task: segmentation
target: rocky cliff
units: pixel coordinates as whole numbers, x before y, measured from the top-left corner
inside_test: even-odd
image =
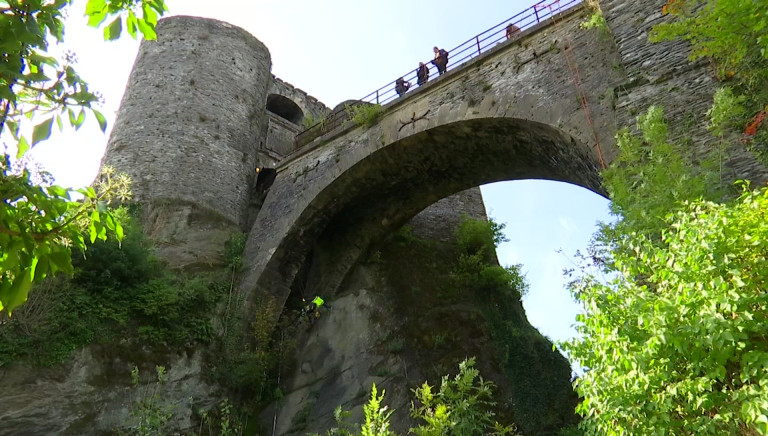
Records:
[[[411,221],[410,225],[371,248],[334,295],[323,295],[327,303],[314,324],[299,320],[274,335],[273,345],[290,351],[290,356],[269,372],[262,389],[276,388],[282,400],[262,407],[258,426],[250,425],[251,434],[297,435],[324,431],[333,425],[333,409],[340,405],[353,413],[352,420],[361,420],[361,405],[367,401],[372,383],[386,390],[386,403],[395,410],[392,426],[403,433],[414,424],[409,416],[411,390],[427,380],[435,386],[443,375],[456,372],[456,365],[466,357],[476,356],[483,376],[496,383],[500,417],[514,422],[525,435],[547,435],[574,421],[575,399],[569,383],[570,370],[566,361],[527,321],[517,293],[493,295],[460,289],[452,277],[457,258],[455,232],[462,215],[485,220],[485,211],[477,188],[437,202]],[[173,349],[125,346],[126,337],[113,344],[93,345],[75,352],[68,362],[49,368],[31,368],[23,362],[0,367],[0,388],[4,393],[0,435],[57,435],[111,434],[121,428],[129,433],[137,424],[143,401],[156,400],[158,409],[172,416],[164,428],[168,434],[199,434],[202,412],[214,410],[224,397],[247,403],[251,394],[219,385],[214,374],[219,344]],[[283,315],[290,318],[312,294],[312,282],[294,290]],[[164,383],[156,383],[155,366],[165,367]],[[138,383],[131,381],[131,369],[135,366],[142,370]]]

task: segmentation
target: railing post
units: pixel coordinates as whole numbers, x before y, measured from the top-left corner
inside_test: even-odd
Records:
[[[479,55],[482,54],[480,45],[479,36],[478,34],[476,37],[476,38],[478,53]]]
[[[541,22],[540,21],[539,15],[538,12],[538,4],[536,4],[533,6],[536,18],[537,23]]]
[[[379,101],[379,90],[376,90],[376,103],[379,104],[380,104]]]

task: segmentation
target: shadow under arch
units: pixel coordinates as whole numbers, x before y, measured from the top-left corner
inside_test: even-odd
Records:
[[[309,273],[303,279],[312,284],[310,292],[332,295],[369,245],[402,226],[423,209],[442,198],[475,186],[503,180],[542,179],[571,183],[605,196],[599,173],[599,161],[590,148],[557,128],[537,122],[511,118],[479,118],[450,123],[419,132],[386,145],[371,145],[372,151],[341,171],[308,202],[288,228],[257,277],[244,281],[246,296],[273,296],[279,308],[285,304],[298,271],[310,263]]]

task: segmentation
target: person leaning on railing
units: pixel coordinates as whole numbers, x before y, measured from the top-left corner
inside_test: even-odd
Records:
[[[401,77],[396,80],[395,85],[395,89],[399,96],[401,97],[407,92],[410,87],[411,84],[403,79],[403,77]]]
[[[506,39],[508,40],[515,36],[521,32],[520,28],[514,24],[509,24],[506,28]]]
[[[435,46],[433,50],[435,54],[435,59],[431,62],[437,67],[439,75],[441,75],[446,72],[448,60],[448,52]]]

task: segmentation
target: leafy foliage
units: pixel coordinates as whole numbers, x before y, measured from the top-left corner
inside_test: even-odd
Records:
[[[0,175],[0,196],[4,200],[0,205],[0,303],[0,312],[5,309],[9,314],[26,300],[33,282],[39,282],[49,275],[61,271],[69,274],[73,272],[70,253],[71,246],[83,251],[86,247],[85,231],[91,244],[97,240],[105,240],[110,230],[119,241],[123,238],[123,229],[108,207],[110,199],[126,200],[130,195],[128,178],[121,176],[116,176],[111,168],[104,168],[100,180],[92,186],[75,191],[83,196],[83,200],[75,201],[71,199],[72,192],[58,186],[36,186],[30,182],[30,172],[25,169],[19,174],[10,171],[10,163],[6,155]]]
[[[475,362],[474,358],[463,360],[459,365],[459,373],[451,380],[447,375],[443,377],[439,391],[433,393],[433,387],[426,383],[412,391],[419,406],[411,403],[411,416],[424,422],[416,428],[412,428],[409,432],[421,436],[444,436],[507,435],[516,434],[513,426],[505,426],[494,420],[495,414],[490,410],[496,405],[492,400],[493,383],[482,380],[478,370],[474,368]],[[353,426],[345,421],[350,415],[337,406],[334,416],[339,426],[326,431],[326,436],[398,436],[389,429],[389,421],[393,411],[383,404],[385,391],[380,396],[374,383],[369,401],[364,407],[365,423],[361,425],[360,432],[356,432]]]
[[[227,398],[220,402],[218,410],[214,410],[213,413],[209,412],[203,412],[201,418],[199,433],[201,435],[234,436],[242,436],[245,432],[245,423],[243,417],[233,406]]]
[[[706,57],[712,59],[719,69],[721,76],[738,73],[746,76],[746,80],[757,79],[752,75],[763,76],[768,73],[758,71],[764,60],[768,58],[768,37],[765,32],[768,21],[768,5],[764,0],[752,1],[730,0],[668,0],[662,11],[675,18],[670,22],[657,25],[652,29],[650,36],[652,41],[668,40],[678,38],[691,42],[691,60]]]
[[[308,129],[312,128],[316,126],[316,128],[322,130],[327,122],[327,118],[323,116],[319,116],[315,117],[310,113],[306,114],[302,121],[302,126],[304,129]]]
[[[514,426],[503,426],[494,420],[494,414],[491,410],[495,404],[492,400],[493,383],[485,381],[474,366],[476,361],[472,358],[459,363],[459,372],[452,380],[447,376],[443,376],[439,391],[434,394],[432,387],[426,382],[420,387],[414,390],[414,394],[420,405],[416,407],[412,404],[411,416],[422,420],[426,423],[410,430],[418,436],[472,436],[480,434],[487,435],[506,435],[515,433]]]
[[[241,295],[232,295],[228,301],[223,314],[220,318],[222,334],[216,340],[210,357],[211,375],[218,383],[227,388],[235,395],[235,399],[247,409],[256,410],[260,404],[280,398],[276,383],[278,371],[288,372],[291,364],[296,345],[298,313],[291,316],[282,316],[276,329],[273,322],[280,310],[274,299],[267,299],[254,303],[252,307],[254,312],[247,316],[252,321],[246,325],[242,308],[244,301]]]
[[[747,122],[766,113],[768,104],[768,37],[765,32],[768,21],[768,2],[764,0],[743,1],[739,0],[668,0],[662,10],[671,16],[670,22],[654,26],[650,35],[652,41],[683,39],[691,43],[691,60],[706,58],[711,60],[720,80],[732,82],[735,95],[747,97],[742,100],[744,108],[740,121],[748,133],[759,126]],[[751,132],[754,137],[746,138],[749,148],[755,152],[764,164],[768,164],[768,131],[764,126],[759,131]]]
[[[5,139],[13,139],[19,160],[29,148],[50,137],[54,122],[61,131],[65,122],[77,130],[85,123],[87,113],[93,114],[103,132],[106,128],[106,118],[93,107],[100,99],[78,75],[73,66],[74,54],[67,54],[58,59],[48,53],[49,41],[63,42],[64,36],[63,15],[74,0],[0,0],[0,45],[3,55],[0,65],[0,134]],[[0,310],[10,313],[26,300],[32,284],[57,271],[72,272],[70,261],[70,246],[85,248],[81,233],[86,229],[92,241],[105,235],[107,230],[116,230],[116,237],[121,238],[120,227],[106,207],[109,200],[119,198],[125,183],[108,173],[100,186],[73,191],[56,186],[40,187],[32,181],[28,170],[16,171],[12,169],[10,156],[4,154],[0,166],[0,262],[3,271],[0,286]],[[154,28],[157,18],[165,12],[164,0],[89,0],[85,11],[91,26],[98,27],[108,18],[114,18],[104,30],[105,39],[119,38],[123,20],[132,36],[136,37],[138,29],[148,40],[155,37]],[[86,197],[82,202],[71,200],[76,193]],[[31,127],[31,140],[23,135]],[[141,9],[142,17],[138,18],[135,11]]]
[[[721,196],[722,192],[718,189],[717,174],[708,170],[706,161],[703,168],[694,167],[681,145],[668,141],[668,127],[660,107],[653,106],[643,115],[638,117],[638,129],[642,137],[635,136],[629,129],[621,129],[617,135],[617,146],[620,152],[618,157],[611,166],[602,173],[604,184],[611,196],[611,213],[623,218],[616,223],[603,229],[603,237],[607,239],[606,244],[610,246],[612,235],[628,234],[633,232],[646,237],[658,237],[666,226],[664,219],[667,213],[682,202],[700,198],[711,199]]]
[[[35,286],[38,294],[31,297],[29,303],[17,309],[13,317],[0,325],[0,366],[15,361],[23,361],[33,365],[51,365],[67,359],[74,350],[87,344],[119,341],[125,346],[142,345],[172,347],[181,347],[200,342],[210,342],[214,336],[211,314],[223,294],[223,287],[210,277],[191,277],[179,276],[167,271],[153,255],[151,247],[137,223],[121,208],[115,214],[126,225],[126,235],[121,245],[113,238],[103,241],[87,242],[89,256],[74,256],[72,265],[74,274],[72,279],[50,278]]]
[[[133,400],[131,414],[133,421],[126,430],[118,429],[118,434],[136,436],[159,436],[167,433],[170,429],[168,424],[173,414],[173,407],[163,404],[159,391],[166,378],[166,369],[162,366],[155,366],[156,382],[140,387],[140,373],[138,367],[134,366],[131,372]]]
[[[486,220],[474,220],[463,216],[456,233],[456,238],[459,255],[457,265],[452,273],[459,288],[482,293],[499,292],[512,298],[519,299],[527,293],[528,286],[521,271],[521,265],[514,265],[503,267],[499,265],[496,255],[496,247],[507,240],[503,233],[505,224],[496,222],[492,219]]]
[[[349,117],[356,125],[361,126],[371,127],[383,112],[383,108],[380,104],[361,103],[357,104],[348,104],[345,108]]]
[[[582,336],[564,345],[571,356],[589,369],[576,385],[584,400],[578,409],[585,417],[583,427],[591,434],[619,435],[684,434],[708,435],[768,433],[768,342],[765,338],[768,308],[766,257],[768,253],[768,189],[746,192],[732,206],[693,200],[663,222],[668,226],[659,243],[644,236],[629,236],[619,240],[612,265],[617,275],[608,285],[586,275],[575,286],[575,293],[587,309],[587,315],[580,316],[578,329]]]
[[[91,106],[98,101],[97,95],[89,90],[87,83],[82,80],[72,66],[74,57],[70,54],[61,59],[48,55],[49,41],[63,42],[65,33],[63,20],[67,7],[73,4],[74,0],[33,1],[3,0],[0,4],[0,39],[4,55],[4,62],[0,64],[0,128],[12,134],[19,142],[19,157],[31,146],[49,137],[54,120],[59,127],[65,122],[78,129],[83,124],[87,112],[92,112],[104,131],[106,126],[103,116]],[[113,19],[104,29],[104,37],[108,40],[116,39],[120,36],[123,20],[130,34],[135,38],[138,29],[146,39],[155,39],[154,27],[159,16],[166,11],[164,0],[88,0],[84,14],[89,17],[89,25],[99,27],[108,19]],[[24,118],[34,115],[38,119],[47,117],[34,127],[31,145],[19,132]],[[136,14],[136,10],[141,10],[141,19]]]

